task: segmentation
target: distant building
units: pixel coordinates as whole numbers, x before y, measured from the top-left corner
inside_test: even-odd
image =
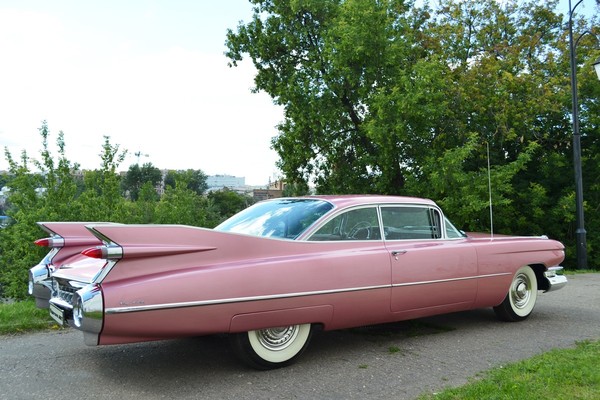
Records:
[[[12,218],[9,217],[4,215],[0,215],[0,228],[4,228],[11,224]]]
[[[4,207],[6,204],[7,199],[10,192],[10,188],[7,186],[3,186],[5,187],[0,188],[0,207]]]
[[[282,197],[286,185],[284,181],[279,180],[269,184],[267,189],[253,189],[253,198],[255,201],[259,201]]]
[[[287,185],[284,180],[277,180],[274,182],[269,182],[268,190],[276,190],[281,191],[285,190],[285,189]]]
[[[241,188],[245,187],[245,177],[237,177],[229,175],[212,175],[207,177],[206,182],[208,187],[208,191],[212,191],[221,189],[226,188],[232,189]]]

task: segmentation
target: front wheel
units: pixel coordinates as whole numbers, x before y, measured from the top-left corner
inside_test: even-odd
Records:
[[[494,308],[496,315],[500,320],[512,322],[520,321],[525,319],[532,313],[537,297],[537,279],[532,268],[528,266],[524,266],[517,271],[511,283],[508,294],[502,303]]]
[[[289,365],[296,361],[306,348],[312,335],[312,328],[311,324],[303,324],[282,327],[270,328],[234,334],[230,338],[231,344],[234,352],[240,359],[253,368],[265,370],[282,367]]]

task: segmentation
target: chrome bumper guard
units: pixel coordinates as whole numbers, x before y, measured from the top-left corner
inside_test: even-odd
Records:
[[[34,297],[36,302],[36,307],[41,308],[49,308],[49,301],[51,297],[51,291],[52,283],[50,279],[51,274],[51,270],[49,266],[45,264],[39,264],[29,270],[28,294]]]
[[[94,346],[98,345],[99,335],[102,329],[103,325],[104,308],[102,290],[97,284],[90,284],[76,292],[73,299],[73,323],[76,328],[84,332],[84,343],[89,346]]]
[[[544,273],[544,276],[548,282],[548,289],[543,292],[555,291],[560,289],[564,287],[568,282],[567,277],[558,273],[562,273],[563,267],[561,266],[556,266],[548,268]]]
[[[58,323],[62,326],[70,326],[83,331],[85,345],[94,346],[98,345],[99,335],[103,326],[104,312],[104,308],[102,291],[99,285],[93,284],[88,284],[82,287],[80,282],[68,281],[61,278],[53,280],[53,296],[49,301],[49,306],[50,316]]]

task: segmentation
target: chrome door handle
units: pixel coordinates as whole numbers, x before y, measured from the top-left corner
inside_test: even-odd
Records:
[[[399,255],[406,254],[406,250],[392,250],[392,256],[396,257],[396,261],[397,260]]]

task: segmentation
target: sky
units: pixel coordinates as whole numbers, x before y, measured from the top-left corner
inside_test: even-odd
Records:
[[[128,151],[128,156],[119,169],[127,170],[131,164],[149,162],[161,169],[200,169],[209,175],[223,174],[245,177],[248,185],[263,185],[278,178],[275,163],[279,156],[270,148],[271,138],[277,134],[276,125],[283,120],[283,111],[264,93],[251,93],[255,70],[248,59],[235,68],[230,68],[224,54],[226,29],[235,29],[240,21],[249,22],[251,15],[251,4],[246,0],[115,0],[92,1],[71,0],[0,0],[0,148],[7,148],[16,160],[25,149],[30,157],[39,157],[42,142],[38,130],[45,119],[49,127],[51,149],[56,157],[55,143],[59,130],[64,133],[67,158],[85,169],[99,169],[104,136],[109,136],[112,144]],[[586,0],[577,8],[583,12],[593,10],[595,1]],[[568,14],[568,0],[561,0],[558,11]],[[2,152],[0,156],[0,170],[8,170],[8,164]]]
[[[161,169],[200,169],[209,175],[224,174],[245,177],[248,185],[263,185],[276,178],[276,153],[270,149],[270,139],[277,134],[276,125],[283,120],[283,113],[265,93],[252,93],[254,70],[251,62],[245,61],[238,67],[230,68],[224,54],[226,29],[235,29],[240,21],[250,21],[252,5],[246,0],[204,1],[185,0],[71,1],[0,0],[0,146],[8,148],[14,159],[19,159],[22,149],[35,158],[39,158],[42,142],[39,129],[45,119],[49,127],[51,149],[57,157],[55,144],[59,130],[64,133],[67,158],[85,169],[99,169],[104,136],[109,136],[112,144],[128,150],[128,156],[119,169],[127,170],[131,164],[149,162]],[[8,170],[3,151],[0,158],[0,170]]]

